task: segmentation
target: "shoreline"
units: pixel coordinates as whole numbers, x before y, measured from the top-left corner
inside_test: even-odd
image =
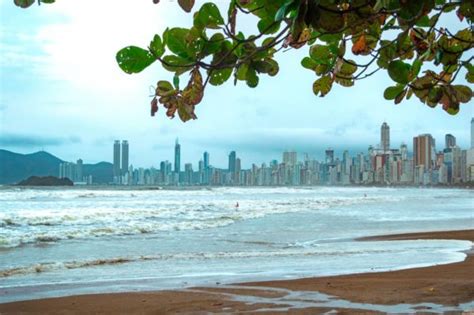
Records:
[[[165,314],[169,313],[248,312],[256,311],[273,313],[278,312],[299,314],[307,312],[322,313],[334,310],[341,312],[359,313],[407,311],[406,306],[412,304],[412,310],[428,311],[437,309],[441,311],[460,311],[455,307],[466,302],[468,310],[474,310],[474,253],[472,246],[464,261],[455,263],[391,271],[334,276],[252,282],[212,287],[189,288],[184,290],[81,295],[6,303],[0,305],[0,314],[57,312],[64,313],[86,312],[93,313],[144,313]],[[357,241],[377,241],[431,239],[466,240],[474,242],[474,230],[459,230],[413,233],[365,237],[357,239]]]
[[[243,189],[266,188],[299,188],[303,189],[320,188],[380,188],[395,189],[399,188],[404,189],[449,189],[474,190],[474,184],[468,183],[459,184],[445,185],[441,184],[435,185],[398,184],[392,184],[388,185],[384,184],[361,184],[339,185],[304,185],[300,186],[274,185],[251,186],[213,185],[176,186],[170,185],[129,185],[98,184],[86,185],[60,186],[37,186],[29,185],[23,186],[15,184],[4,184],[0,185],[0,189],[10,189],[14,188],[24,190],[29,189],[36,190],[59,189],[82,190],[111,190],[134,191],[190,191],[211,190],[217,188],[239,188]]]

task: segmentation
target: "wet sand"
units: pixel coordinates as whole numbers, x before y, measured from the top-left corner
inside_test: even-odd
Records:
[[[474,260],[472,250],[464,262],[396,271],[358,274],[340,276],[246,283],[228,287],[198,288],[176,291],[84,295],[0,304],[0,314],[29,313],[68,314],[74,313],[127,314],[168,314],[172,313],[191,314],[224,313],[265,313],[318,314],[334,310],[341,314],[374,314],[379,312],[360,309],[356,306],[347,308],[337,307],[306,307],[317,303],[316,298],[305,298],[305,293],[319,292],[331,295],[347,301],[382,305],[432,303],[447,306],[455,306],[459,304],[474,301]],[[359,241],[378,241],[424,239],[449,239],[474,241],[474,230],[415,233],[364,238]],[[430,312],[427,307],[423,312]]]

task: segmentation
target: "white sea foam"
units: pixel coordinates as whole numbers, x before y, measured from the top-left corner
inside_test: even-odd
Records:
[[[23,244],[39,242],[52,242],[69,239],[78,239],[172,231],[209,229],[226,226],[239,221],[260,218],[270,215],[298,212],[317,211],[333,208],[343,208],[351,205],[390,202],[395,202],[404,198],[385,195],[368,197],[360,196],[325,196],[319,192],[315,195],[314,189],[299,189],[287,188],[269,189],[265,188],[252,190],[241,188],[189,191],[137,191],[132,193],[128,191],[102,191],[86,192],[78,190],[64,191],[41,191],[29,190],[17,197],[11,197],[18,192],[1,193],[0,198],[9,201],[6,208],[0,212],[0,226],[4,229],[0,233],[0,247],[13,247]],[[240,208],[234,208],[234,200],[240,201]],[[281,198],[290,194],[298,194],[292,198]]]

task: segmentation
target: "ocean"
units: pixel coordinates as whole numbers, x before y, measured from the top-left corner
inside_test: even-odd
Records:
[[[274,279],[285,279],[401,269],[462,261],[472,244],[468,241],[442,240],[379,241],[361,242],[353,239],[365,236],[400,233],[474,228],[474,191],[459,189],[344,187],[207,188],[188,190],[161,190],[97,188],[64,188],[31,189],[4,187],[0,189],[0,302],[89,293],[156,290]]]

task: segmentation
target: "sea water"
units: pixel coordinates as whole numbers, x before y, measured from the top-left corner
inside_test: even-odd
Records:
[[[354,241],[359,237],[385,234],[474,228],[474,190],[455,189],[323,187],[278,188],[216,188],[185,190],[71,188],[29,189],[0,187],[0,302],[87,293],[155,290],[260,280],[296,278],[401,269],[462,261],[472,244],[468,241],[440,240],[372,241],[366,242]]]

